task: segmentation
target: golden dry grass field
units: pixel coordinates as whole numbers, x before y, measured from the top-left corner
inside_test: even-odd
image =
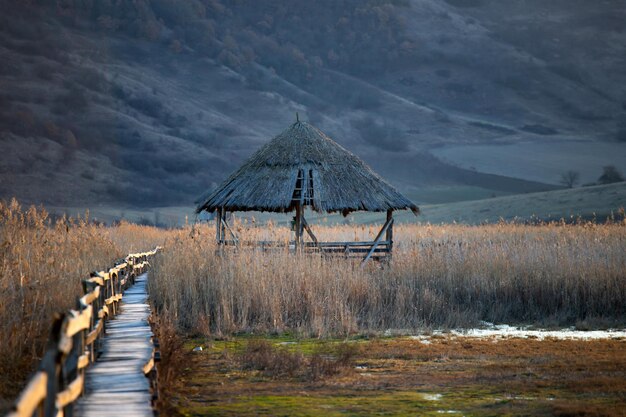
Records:
[[[111,229],[91,223],[88,213],[79,218],[65,218],[51,219],[45,209],[35,207],[23,208],[14,200],[7,203],[0,203],[0,413],[8,408],[11,402],[23,387],[28,376],[41,358],[54,315],[74,307],[78,297],[82,295],[81,279],[88,278],[91,271],[102,270],[112,266],[113,262],[131,252],[155,246],[163,241],[170,232],[125,223]]]
[[[196,415],[244,414],[293,415],[298,408],[302,414],[365,415],[374,411],[390,415],[461,411],[467,415],[513,414],[618,415],[624,404],[624,340],[576,341],[509,340],[497,342],[434,336],[430,345],[403,336],[430,332],[435,329],[472,328],[484,321],[554,328],[574,326],[581,330],[624,326],[626,322],[626,222],[524,225],[507,223],[477,226],[404,224],[395,227],[394,259],[388,264],[372,262],[361,268],[358,261],[317,255],[293,255],[282,249],[266,252],[249,248],[219,250],[214,241],[215,233],[211,224],[166,230],[123,223],[110,228],[94,224],[87,217],[50,219],[44,209],[22,208],[14,201],[0,206],[0,409],[5,409],[21,388],[42,353],[53,313],[72,307],[81,291],[80,280],[94,270],[102,270],[129,252],[163,246],[152,267],[149,291],[158,322],[163,360],[160,367],[162,413]],[[289,240],[290,230],[268,223],[235,222],[232,227],[244,240]],[[369,240],[377,233],[377,226],[316,226],[316,233],[321,240]],[[202,354],[188,354],[199,343],[206,347]],[[344,340],[355,342],[344,348]]]
[[[498,323],[518,323],[551,326],[624,324],[626,313],[626,256],[626,227],[621,222],[606,224],[547,224],[532,226],[505,223],[480,226],[448,225],[435,226],[401,225],[394,230],[395,241],[393,259],[389,265],[370,262],[362,269],[358,260],[310,255],[295,256],[283,249],[267,252],[252,249],[228,250],[218,256],[213,229],[205,225],[182,231],[166,242],[166,250],[156,258],[150,285],[153,302],[158,311],[168,313],[180,331],[219,336],[239,332],[291,332],[314,337],[343,336],[355,333],[392,331],[402,333],[437,327],[472,327],[482,320]],[[328,226],[314,229],[321,241],[372,240],[379,226]],[[288,240],[288,228],[244,223],[235,226],[242,238],[249,240]]]

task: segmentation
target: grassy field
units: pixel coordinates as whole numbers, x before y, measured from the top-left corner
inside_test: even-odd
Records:
[[[437,224],[454,222],[468,224],[496,223],[501,220],[510,221],[558,221],[562,219],[574,222],[579,216],[586,220],[596,219],[602,223],[613,214],[617,216],[626,205],[626,182],[536,193],[520,194],[438,204],[420,205],[421,213],[417,218],[410,212],[399,212],[394,216],[399,223],[426,223]],[[382,215],[375,213],[357,213],[344,220],[341,216],[321,216],[311,213],[311,222],[331,224],[336,223],[349,222],[357,224],[381,223]]]
[[[527,221],[531,220],[558,221],[562,218],[573,222],[578,216],[588,220],[595,218],[601,222],[613,214],[617,215],[626,204],[626,182],[612,184],[536,193],[522,194],[475,201],[467,201],[447,204],[423,206],[423,216],[417,220],[424,222],[438,223],[455,221],[470,224],[492,223],[501,220],[510,221],[514,220]],[[414,221],[406,212],[399,216],[399,221]]]
[[[626,182],[537,193],[510,195],[481,188],[465,186],[435,187],[410,192],[408,196],[420,206],[421,215],[416,217],[409,212],[398,212],[395,216],[398,223],[460,223],[471,224],[494,223],[503,219],[508,221],[553,220],[566,219],[570,221],[580,217],[589,220],[595,218],[602,223],[612,213],[617,214],[626,204]],[[194,207],[184,206],[161,207],[142,209],[123,209],[112,207],[100,206],[90,210],[91,217],[107,224],[113,224],[121,219],[132,222],[148,224],[157,224],[163,227],[182,227],[193,223],[195,219]],[[323,225],[346,224],[370,224],[384,222],[384,216],[379,213],[355,213],[345,218],[340,215],[328,215],[311,212],[306,215],[309,222]],[[236,217],[264,223],[268,221],[285,225],[290,221],[291,216],[254,212],[256,213],[236,213]],[[80,215],[85,212],[85,208],[50,207],[50,211],[57,214],[67,213],[72,216]],[[440,204],[419,204],[423,201],[441,201]]]
[[[450,164],[487,173],[510,176],[527,180],[555,184],[559,184],[561,174],[571,169],[579,171],[581,184],[596,181],[602,172],[602,168],[607,165],[613,165],[622,171],[626,166],[626,144],[618,142],[605,142],[554,140],[552,141],[522,142],[511,144],[496,144],[442,147],[432,150],[433,154]],[[558,158],[553,157],[558,154]]]

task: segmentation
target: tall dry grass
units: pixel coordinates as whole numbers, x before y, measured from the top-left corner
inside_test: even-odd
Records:
[[[0,202],[0,412],[19,391],[43,352],[54,313],[59,313],[75,306],[77,297],[82,296],[81,279],[88,277],[91,271],[105,269],[112,266],[114,260],[124,257],[130,251],[149,249],[146,245],[161,244],[168,234],[151,228],[126,224],[111,228],[95,225],[89,221],[88,215],[75,219],[63,217],[53,221],[44,208],[23,208],[13,199],[10,203]]]
[[[475,226],[452,225],[444,226],[399,225],[395,230],[396,242],[393,262],[387,267],[372,262],[362,270],[358,263],[350,260],[307,255],[295,256],[284,251],[266,252],[244,249],[217,255],[213,229],[207,226],[183,231],[167,241],[165,249],[157,259],[149,285],[153,303],[161,311],[167,311],[181,331],[220,334],[242,331],[292,331],[315,335],[336,335],[357,332],[378,332],[392,329],[409,332],[430,327],[474,326],[481,320],[496,322],[560,325],[582,323],[624,324],[626,316],[626,228],[624,223],[599,225],[589,224],[574,225],[550,224],[529,226],[514,224]],[[315,230],[321,238],[331,240],[352,239],[363,240],[376,233],[376,227],[319,227]],[[255,227],[248,224],[238,226],[243,235],[252,240],[273,238],[288,239],[288,230],[274,227]]]
[[[122,222],[113,227],[101,228],[104,234],[113,244],[117,248],[125,255],[132,253],[143,252],[154,248],[163,244],[168,237],[176,235],[176,231],[172,230],[162,229],[156,227],[141,225],[126,222]]]
[[[42,354],[48,331],[54,313],[74,306],[75,300],[81,293],[81,278],[88,276],[89,271],[103,267],[122,254],[105,235],[103,228],[89,224],[88,219],[74,219],[62,218],[53,223],[44,209],[32,207],[25,210],[14,200],[7,204],[0,203],[0,369],[3,381],[0,385],[0,397],[12,396],[19,390],[34,361]]]

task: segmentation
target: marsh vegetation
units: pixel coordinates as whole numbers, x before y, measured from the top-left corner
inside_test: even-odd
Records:
[[[304,339],[287,335],[255,337],[244,335],[215,340],[200,338],[188,339],[178,362],[180,373],[169,387],[167,415],[239,416],[256,415],[331,416],[354,415],[434,416],[444,414],[482,416],[507,415],[564,416],[623,416],[625,386],[626,352],[624,339],[595,341],[477,338],[458,337],[444,334],[432,336],[421,341],[402,337],[356,337],[336,339]],[[270,364],[284,364],[280,366],[249,366],[250,350],[258,349],[259,344],[272,353]],[[340,364],[331,372],[315,379],[310,371],[311,364],[320,359]],[[287,373],[283,371],[285,364],[293,364],[293,357],[300,358],[301,366]],[[191,348],[200,344],[206,348],[201,352],[191,352]],[[352,352],[345,362],[345,352]]]
[[[23,208],[16,201],[0,204],[0,363],[2,408],[8,407],[42,353],[53,314],[72,307],[81,291],[81,281],[90,271],[103,269],[128,252],[163,244],[164,249],[152,266],[150,293],[155,312],[163,360],[160,366],[163,410],[167,413],[236,414],[246,410],[291,414],[299,406],[304,416],[317,413],[322,405],[332,413],[347,409],[357,414],[370,410],[404,413],[462,410],[479,414],[488,409],[566,414],[584,403],[569,402],[578,395],[582,399],[599,394],[584,405],[589,412],[614,415],[624,390],[617,380],[623,381],[623,341],[563,341],[543,340],[473,341],[434,332],[429,344],[401,335],[430,333],[437,329],[468,328],[485,321],[543,327],[574,326],[582,330],[624,326],[626,224],[621,220],[605,223],[523,225],[508,223],[476,226],[454,225],[396,225],[394,258],[389,264],[370,263],[361,269],[359,261],[316,254],[294,255],[281,248],[266,252],[249,248],[218,250],[212,224],[166,230],[123,223],[109,228],[93,223],[86,214],[80,218],[52,217],[43,208]],[[234,222],[234,229],[248,241],[271,240],[287,242],[290,230],[270,223]],[[316,234],[323,240],[366,240],[376,233],[377,225],[317,225]],[[585,352],[585,363],[564,371],[573,358],[570,352]],[[202,405],[198,401],[211,401],[216,397],[233,396],[228,404],[217,401]],[[203,353],[187,356],[193,347],[205,346]],[[295,401],[301,390],[311,391],[309,397]],[[562,385],[556,383],[557,375],[567,375]],[[446,403],[429,400],[433,394]]]
[[[112,266],[114,260],[122,258],[129,252],[161,242],[168,233],[157,229],[122,223],[116,227],[106,227],[95,224],[90,220],[88,212],[80,218],[52,217],[41,207],[22,208],[16,200],[6,203],[0,201],[0,376],[0,414],[23,387],[27,377],[41,359],[54,315],[76,306],[77,298],[83,294],[81,280],[89,277],[90,272],[103,270]]]
[[[155,261],[150,288],[156,310],[169,315],[179,330],[185,333],[222,336],[238,332],[294,332],[308,336],[321,337],[383,332],[410,333],[431,328],[474,327],[482,320],[498,323],[520,323],[544,326],[568,326],[591,322],[605,326],[622,324],[625,316],[626,283],[624,276],[626,264],[622,249],[626,246],[626,230],[623,223],[566,225],[557,223],[532,226],[503,223],[483,226],[446,225],[399,225],[395,231],[396,243],[392,261],[389,265],[369,263],[362,269],[359,262],[343,258],[305,255],[295,256],[282,249],[266,252],[250,249],[220,251],[214,242],[213,228],[201,227],[181,231],[167,243],[167,248]],[[376,233],[376,226],[328,226],[315,229],[319,239],[332,241],[365,240]],[[238,229],[249,240],[288,240],[288,228],[239,224]]]

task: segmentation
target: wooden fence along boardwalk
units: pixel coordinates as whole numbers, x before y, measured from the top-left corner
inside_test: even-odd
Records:
[[[83,281],[85,295],[77,302],[77,308],[55,318],[46,350],[38,369],[18,398],[8,417],[59,417],[80,415],[145,416],[153,414],[151,407],[151,393],[155,379],[155,349],[152,343],[152,334],[147,319],[150,313],[147,303],[146,285],[148,261],[160,248],[148,252],[129,255],[125,260],[106,271],[92,273],[92,277]]]
[[[125,292],[121,304],[121,313],[107,323],[106,334],[102,340],[101,353],[97,361],[86,370],[85,393],[78,401],[75,408],[75,415],[90,417],[109,416],[113,417],[128,416],[152,417],[154,413],[151,404],[152,393],[149,379],[145,377],[146,370],[154,365],[151,361],[153,352],[152,331],[148,321],[150,310],[147,300],[147,290],[146,285],[147,273],[136,278],[135,284]]]

